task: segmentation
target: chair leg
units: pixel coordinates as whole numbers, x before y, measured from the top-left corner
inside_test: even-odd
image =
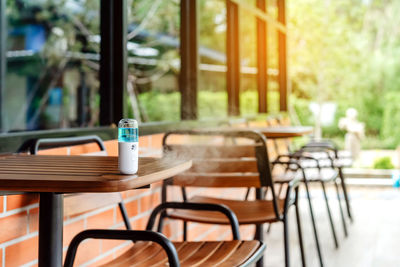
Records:
[[[277,197],[280,198],[280,196],[282,192],[283,187],[283,183],[282,182],[279,186]],[[269,224],[267,228],[267,233],[269,234],[271,230],[272,226],[272,224]]]
[[[341,181],[341,184],[345,201],[346,206],[347,210],[348,216],[351,222],[353,222],[353,218],[351,210],[350,201],[348,196],[347,189],[345,182],[344,174],[343,173],[342,168],[338,168],[339,172],[339,177]]]
[[[305,183],[307,197],[309,205],[310,214],[313,228],[314,236],[315,241],[318,254],[319,257],[320,267],[322,267],[324,266],[319,241],[316,225],[314,214],[312,206],[311,198],[308,186],[308,183],[305,179],[304,181],[304,185]]]
[[[334,182],[337,195],[338,202],[341,216],[343,228],[345,236],[346,238],[348,235],[348,234],[346,222],[344,215],[340,194],[338,185],[336,181]]]
[[[303,240],[302,235],[301,225],[300,214],[298,204],[298,193],[296,193],[296,201],[295,205],[296,217],[297,224],[298,236],[300,248],[302,264],[303,267],[306,267],[305,255],[304,248]]]
[[[187,241],[187,223],[185,220],[183,223],[183,241]]]
[[[322,187],[325,200],[327,211],[331,227],[332,235],[334,240],[335,248],[338,248],[338,242],[336,232],[333,221],[331,211],[329,205],[329,201],[327,197],[325,186],[324,182],[322,181],[321,180],[321,185]]]
[[[164,222],[165,214],[163,214],[161,213],[159,217],[159,219],[157,227],[157,232],[162,233],[163,227]]]
[[[289,239],[289,232],[287,220],[287,214],[284,214],[283,218],[284,236],[284,244],[285,262],[285,266],[288,267],[290,266],[290,255],[289,246],[290,248]]]
[[[266,233],[267,232],[269,234],[271,230],[272,225],[273,224],[269,223],[267,229]]]
[[[260,225],[256,225],[255,241],[256,240],[263,241],[264,238],[263,233],[264,235],[263,230],[263,226],[262,224]],[[262,257],[257,261],[256,266],[257,267],[264,267],[264,257]]]

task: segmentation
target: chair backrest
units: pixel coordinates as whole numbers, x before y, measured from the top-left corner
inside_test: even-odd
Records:
[[[193,163],[192,168],[182,174],[175,176],[170,183],[185,187],[262,187],[272,187],[273,183],[267,151],[266,138],[260,133],[253,131],[236,130],[222,131],[215,130],[209,131],[191,130],[189,131],[175,131],[165,134],[163,141],[163,145],[164,153],[174,153],[178,157],[183,157],[192,159]]]
[[[120,193],[87,193],[83,194],[64,194],[64,216],[71,216],[82,213],[91,211],[106,206],[118,204],[122,202],[122,198]],[[31,154],[36,155],[40,150],[47,149],[65,147],[95,143],[98,147],[99,151],[82,154],[83,155],[101,155],[106,156],[107,152],[104,144],[100,137],[93,135],[88,136],[71,137],[53,138],[43,138],[32,140],[28,148]]]

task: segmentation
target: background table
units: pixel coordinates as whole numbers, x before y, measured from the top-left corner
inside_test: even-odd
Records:
[[[273,139],[286,138],[300,137],[308,134],[312,134],[313,132],[313,127],[307,126],[278,126],[274,127],[247,127],[246,129],[259,131],[264,134],[267,138]]]
[[[134,175],[121,175],[118,170],[118,157],[92,156],[44,156],[22,155],[13,155],[0,158],[0,190],[14,192],[36,192],[40,194],[39,213],[39,266],[62,267],[62,242],[63,220],[63,193],[92,192],[120,192],[145,186],[169,178],[186,170],[191,167],[191,161],[172,157],[156,158],[139,158],[139,166],[138,173]]]

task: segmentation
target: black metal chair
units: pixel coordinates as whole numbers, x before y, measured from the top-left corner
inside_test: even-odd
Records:
[[[288,267],[290,262],[289,251],[288,210],[291,206],[295,206],[301,255],[303,266],[305,266],[305,262],[298,205],[298,185],[299,179],[292,178],[288,183],[286,197],[280,201],[275,194],[274,183],[271,173],[271,168],[268,157],[266,139],[262,134],[252,131],[233,131],[229,130],[223,131],[196,131],[191,130],[187,131],[174,131],[165,134],[163,141],[164,153],[175,153],[177,157],[191,158],[194,164],[190,170],[165,182],[162,191],[162,201],[167,202],[167,186],[173,185],[181,187],[183,200],[187,203],[216,203],[225,205],[231,209],[238,217],[239,224],[251,224],[256,225],[255,239],[263,241],[263,224],[268,223],[282,222],[284,226],[285,262]],[[255,200],[229,199],[197,195],[189,197],[186,189],[190,187],[229,188],[245,188],[256,187],[256,193]],[[228,224],[229,222],[224,218],[211,213],[197,210],[175,210],[169,213],[163,212],[159,224],[159,231],[162,227],[164,218],[184,220],[184,240],[186,240],[187,222],[195,222],[213,224]],[[175,144],[169,141],[174,140],[173,136],[179,136],[183,143]],[[268,200],[264,198],[266,189],[270,191],[272,199]],[[274,162],[273,166],[287,163]],[[263,266],[262,259],[256,265]]]
[[[178,202],[171,202],[167,203],[163,203],[156,207],[151,214],[145,231],[127,230],[87,230],[82,232],[75,236],[69,245],[65,260],[64,267],[72,267],[79,244],[87,239],[129,240],[135,242],[128,250],[118,257],[102,266],[119,266],[123,267],[128,266],[172,266],[176,267],[181,266],[248,266],[254,263],[262,256],[266,247],[261,241],[240,241],[239,227],[237,219],[234,213],[224,205],[214,204],[182,203]],[[159,232],[152,231],[157,216],[161,213],[168,209],[181,210],[192,209],[205,211],[219,213],[228,220],[232,230],[233,241],[211,241],[189,242],[172,242]]]
[[[322,166],[326,166],[328,165],[333,166],[338,169],[340,182],[342,189],[347,211],[348,218],[353,222],[353,216],[352,216],[350,199],[349,198],[343,170],[345,168],[352,167],[353,161],[351,153],[346,151],[339,151],[336,144],[329,140],[321,140],[319,141],[313,140],[301,148],[303,150],[312,153],[313,157],[317,158]]]

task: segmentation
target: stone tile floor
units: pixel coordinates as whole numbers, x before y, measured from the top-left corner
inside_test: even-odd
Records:
[[[382,266],[389,267],[400,266],[400,190],[389,187],[357,187],[353,186],[349,188],[354,219],[353,223],[348,222],[348,229],[349,235],[346,239],[343,232],[337,200],[333,188],[328,190],[331,208],[334,219],[339,242],[339,248],[335,249],[329,225],[326,209],[321,190],[318,186],[313,186],[312,190],[313,204],[315,212],[325,266],[330,267],[378,267]],[[264,234],[267,245],[267,250],[265,254],[265,266],[274,267],[284,266],[283,249],[283,236],[282,225],[278,223],[273,225],[269,234]],[[307,266],[319,266],[312,230],[308,206],[303,187],[301,193],[301,214],[306,255]],[[291,259],[292,266],[301,266],[296,227],[294,208],[290,211]]]

